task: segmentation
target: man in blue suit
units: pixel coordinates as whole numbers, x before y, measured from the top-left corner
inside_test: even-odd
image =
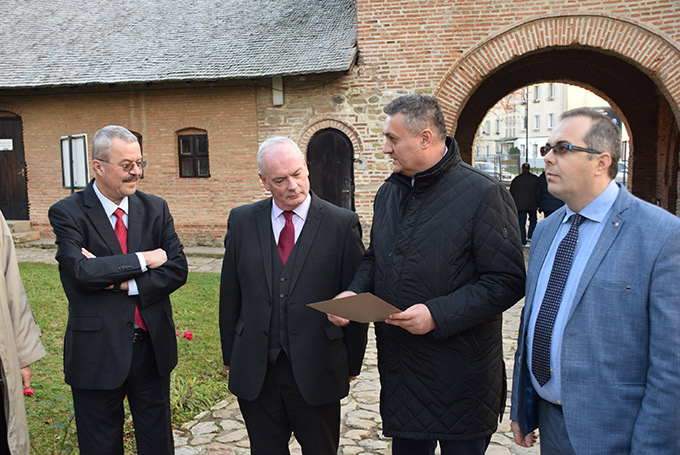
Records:
[[[592,109],[577,109],[564,113],[542,150],[550,192],[567,204],[537,227],[532,241],[526,287],[526,301],[519,332],[512,395],[511,425],[517,444],[531,447],[536,439],[535,428],[540,430],[542,454],[614,455],[632,454],[677,455],[680,451],[680,309],[680,219],[661,209],[638,199],[614,181],[620,152],[620,131],[607,117]]]

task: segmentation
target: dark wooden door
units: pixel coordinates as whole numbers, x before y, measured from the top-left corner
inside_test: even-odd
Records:
[[[20,117],[3,117],[0,112],[0,209],[8,220],[29,220],[27,192],[26,166],[24,156],[22,122]]]
[[[310,176],[310,182],[312,190],[323,199],[341,207],[354,210],[353,150],[352,143],[346,135],[338,130],[330,128],[318,131],[312,138],[307,148],[307,159]]]

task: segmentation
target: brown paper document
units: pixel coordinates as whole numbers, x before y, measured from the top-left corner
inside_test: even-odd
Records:
[[[351,321],[364,323],[373,322],[381,322],[388,318],[390,314],[401,312],[399,309],[370,293],[364,293],[344,298],[324,301],[310,304],[308,306],[322,312],[345,318]]]

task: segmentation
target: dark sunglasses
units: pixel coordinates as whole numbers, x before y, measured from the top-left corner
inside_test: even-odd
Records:
[[[562,156],[571,151],[581,151],[592,154],[599,154],[603,153],[594,150],[573,145],[566,143],[559,143],[553,146],[547,144],[540,148],[540,152],[541,156],[545,156],[552,150],[554,154]]]

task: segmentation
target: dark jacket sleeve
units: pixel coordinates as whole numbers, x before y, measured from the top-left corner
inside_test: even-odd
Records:
[[[142,309],[162,298],[166,297],[186,283],[188,272],[188,266],[181,242],[175,231],[173,218],[169,211],[167,202],[163,200],[162,215],[162,229],[159,235],[160,243],[159,247],[167,253],[167,261],[158,268],[148,270],[136,278]]]
[[[353,278],[358,266],[362,260],[364,252],[364,246],[361,238],[362,234],[360,222],[356,214],[353,214],[352,220],[349,226],[345,240],[342,270],[342,288],[345,289]],[[364,324],[355,322],[351,322],[345,329],[345,339],[348,355],[349,376],[356,376],[360,374],[363,359],[367,342],[367,336],[368,324]]]
[[[232,210],[229,216],[227,227],[227,232],[225,238],[225,252],[223,260],[221,275],[219,309],[219,323],[221,338],[223,361],[224,366],[229,366],[231,362],[231,357],[235,334],[235,329],[236,323],[239,318],[241,309],[241,292],[236,267],[237,260],[235,247],[236,243],[235,237],[234,226],[235,210]]]
[[[56,236],[57,250],[56,257],[62,272],[73,286],[81,292],[92,292],[99,291],[114,283],[118,283],[139,277],[143,272],[138,258],[134,253],[103,256],[92,259],[87,259],[80,250],[87,247],[87,241],[83,226],[76,218],[78,212],[69,207],[64,199],[51,207],[48,212],[48,217]]]

